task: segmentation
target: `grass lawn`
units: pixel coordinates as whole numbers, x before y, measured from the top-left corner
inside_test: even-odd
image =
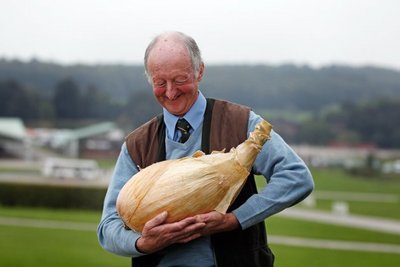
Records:
[[[369,201],[359,201],[342,199],[339,197],[335,199],[316,199],[316,206],[315,208],[323,210],[331,210],[333,202],[338,201],[344,201],[348,204],[349,212],[355,214],[373,216],[400,220],[400,175],[390,177],[392,178],[374,177],[370,177],[368,178],[350,175],[350,174],[340,169],[312,169],[311,172],[312,172],[315,184],[315,188],[314,192],[329,191],[353,193],[380,194],[397,197],[397,201],[388,203]],[[265,179],[261,176],[256,177],[257,186],[261,188],[265,186]]]
[[[316,189],[317,190],[340,191],[345,192],[356,192],[375,193],[394,194],[400,196],[400,175],[394,175],[389,178],[385,178],[384,176],[371,177],[367,177],[355,176],[348,173],[343,170],[339,169],[312,169],[311,171],[315,181]]]
[[[383,217],[391,219],[400,219],[400,176],[394,176],[389,179],[381,177],[373,177],[369,178],[353,176],[339,169],[316,169],[312,171],[315,183],[315,191],[327,191],[352,192],[378,194],[388,195],[397,197],[397,201],[391,203],[387,203],[368,201],[349,201],[345,200],[349,206],[350,213],[372,216]],[[333,201],[343,201],[340,199],[330,200],[317,199],[316,208],[327,210],[331,209]]]
[[[353,214],[366,215],[378,217],[383,217],[389,219],[395,219],[400,220],[400,203],[396,202],[397,203],[383,203],[385,204],[379,203],[368,202],[350,201],[344,201],[348,204],[349,212]],[[331,210],[334,201],[330,200],[317,200],[316,208],[323,210]]]
[[[83,266],[87,267],[96,266],[130,266],[130,258],[116,256],[105,251],[99,246],[95,230],[79,230],[46,229],[23,226],[0,225],[0,266],[14,267],[37,266],[43,267],[52,266],[62,267],[67,266]],[[292,267],[304,266],[309,267],[332,266],[350,267],[364,266],[400,266],[400,254],[337,250],[320,248],[298,247],[271,243],[271,247],[276,257],[276,267]],[[319,223],[273,216],[266,221],[269,236],[285,236],[316,239],[322,239],[400,245],[400,236],[353,228]],[[390,179],[384,180],[353,177],[339,170],[312,170],[314,177],[317,191],[360,192],[400,195],[400,179]],[[42,208],[0,207],[0,217],[12,217],[45,220],[54,220],[64,222],[78,222],[91,223],[95,226],[99,221],[102,211],[60,210],[53,210]],[[381,203],[349,201],[350,212],[365,215],[399,219],[400,209],[400,203]],[[318,199],[316,209],[330,209],[331,201]],[[259,176],[256,182],[260,188],[266,184]]]
[[[273,216],[267,219],[266,223],[268,234],[276,235],[280,235],[318,239],[324,239],[361,242],[383,243],[400,245],[400,235],[372,231],[348,227],[332,225],[300,220],[278,217],[280,216]]]
[[[62,230],[58,229],[43,229],[37,228],[8,226],[0,225],[0,235],[2,242],[0,242],[0,266],[14,267],[33,266],[53,266],[62,267],[77,266],[130,266],[130,259],[114,255],[103,250],[98,243],[95,228],[91,231]],[[64,210],[53,210],[44,208],[0,207],[0,217],[6,217],[23,218],[49,220],[68,222],[81,222],[97,224],[101,215],[100,211]]]
[[[276,245],[272,245],[272,249],[276,257],[275,264],[276,267],[337,267],[337,266],[344,267],[351,267],[388,266],[400,266],[400,254],[378,253],[352,251],[332,250],[311,248],[295,247]]]
[[[18,207],[10,207],[0,206],[0,216],[5,217],[14,217],[23,218],[38,219],[49,220],[68,221],[79,222],[98,223],[101,215],[101,211],[83,210],[70,210],[54,209],[40,208]]]
[[[37,266],[77,267],[82,266],[130,266],[129,258],[115,256],[103,250],[98,244],[95,231],[79,231],[65,230],[45,229],[5,226],[0,226],[0,234],[1,238],[0,247],[0,266],[14,267]]]
[[[0,225],[0,235],[2,242],[0,242],[0,266],[20,267],[29,266],[39,266],[43,267],[50,266],[87,266],[130,266],[129,259],[113,255],[103,250],[98,243],[95,231],[60,230],[10,226]],[[400,263],[400,254],[361,252],[286,246],[270,244],[276,256],[276,266],[302,266],[313,267],[322,266],[327,267],[332,266],[396,266],[395,263]],[[392,244],[400,244],[399,236],[358,229],[316,223],[277,217],[273,217],[267,220],[268,235],[280,235],[319,239],[328,239],[363,242],[370,242]],[[78,222],[97,223],[100,216],[100,211],[79,211],[0,207],[0,217],[34,218],[39,219]]]

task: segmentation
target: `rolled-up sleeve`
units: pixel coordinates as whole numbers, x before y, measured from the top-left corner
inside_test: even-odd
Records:
[[[128,153],[125,142],[122,146],[121,151],[116,164],[104,201],[102,217],[97,229],[97,234],[100,245],[106,250],[117,255],[135,257],[144,255],[136,250],[135,245],[136,240],[140,237],[140,234],[131,230],[125,229],[123,222],[119,216],[116,209],[116,201],[119,193],[124,184],[138,171]]]
[[[237,218],[243,229],[247,228],[262,221],[268,217],[281,211],[297,203],[305,198],[312,192],[314,185],[311,173],[303,161],[275,131],[272,131],[270,140],[264,145],[253,166],[253,171],[257,174],[263,175],[266,179],[268,184],[262,191],[252,196],[242,205],[233,212]],[[262,118],[251,111],[249,123],[249,132],[253,131],[256,125]]]

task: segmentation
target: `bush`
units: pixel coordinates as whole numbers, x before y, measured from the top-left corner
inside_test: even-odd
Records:
[[[64,186],[37,185],[26,184],[1,183],[0,188],[0,204],[6,206],[18,206],[41,207],[71,209],[82,209],[101,210],[106,191],[105,188],[68,187]]]

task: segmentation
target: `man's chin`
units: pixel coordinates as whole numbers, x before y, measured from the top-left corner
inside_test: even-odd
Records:
[[[165,103],[164,107],[172,114],[176,116],[182,116],[187,112],[186,108],[186,104],[184,102],[180,101],[170,101],[166,103]]]
[[[181,111],[183,110],[176,107],[167,107],[166,109],[172,114],[176,116],[182,116],[187,112]]]

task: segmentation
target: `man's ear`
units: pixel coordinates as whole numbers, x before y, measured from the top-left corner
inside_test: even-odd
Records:
[[[205,67],[204,63],[201,63],[199,70],[198,77],[197,76],[197,81],[200,82],[202,80],[204,72]]]

